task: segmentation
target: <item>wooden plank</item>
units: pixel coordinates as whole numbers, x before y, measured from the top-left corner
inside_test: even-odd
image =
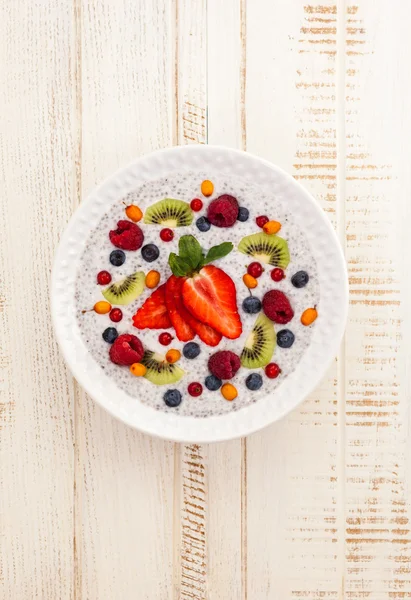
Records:
[[[80,591],[78,596],[92,600],[101,598],[120,599],[136,597],[140,599],[169,598],[172,594],[173,472],[174,468],[173,445],[141,435],[114,420],[81,393],[78,405],[76,436],[79,450],[76,485],[78,490],[76,509],[80,572],[78,580]],[[83,2],[81,18],[82,95],[83,102],[82,193],[86,194],[99,182],[120,166],[144,153],[169,145],[171,141],[172,114],[170,108],[172,69],[171,3],[166,0],[156,2],[125,0],[119,1],[101,0],[97,3]]]
[[[73,167],[77,144],[75,103],[72,95],[76,85],[73,63],[73,12],[71,4],[61,0],[45,0],[40,3],[23,0],[17,3],[2,3],[0,7],[1,72],[0,99],[1,124],[0,165],[1,194],[0,207],[0,328],[2,333],[0,347],[0,496],[1,500],[0,591],[1,598],[55,598],[70,600],[73,596],[73,387],[54,340],[49,311],[49,281],[54,250],[61,232],[70,215],[76,188]]]

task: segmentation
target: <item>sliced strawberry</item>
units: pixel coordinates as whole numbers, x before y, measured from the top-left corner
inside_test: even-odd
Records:
[[[171,328],[172,324],[170,320],[165,302],[165,293],[166,285],[164,284],[155,290],[139,309],[133,317],[134,326],[139,329],[143,329],[147,328],[152,329],[164,329]]]
[[[201,269],[199,273],[185,280],[182,287],[183,303],[195,318],[208,325],[230,339],[237,339],[242,334],[242,326],[236,303],[236,288],[231,278],[222,270],[212,265],[207,265]]]
[[[188,322],[200,338],[204,343],[210,346],[217,346],[222,338],[222,334],[214,329],[212,327],[201,322],[194,317],[187,311],[189,318]]]

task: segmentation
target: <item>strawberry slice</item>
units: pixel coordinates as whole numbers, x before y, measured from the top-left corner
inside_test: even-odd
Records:
[[[192,340],[195,336],[195,332],[185,319],[186,311],[182,303],[181,290],[182,285],[184,282],[184,278],[173,275],[166,281],[166,289],[165,300],[170,320],[176,332],[177,338],[181,341],[187,341]]]
[[[172,324],[169,317],[165,301],[165,297],[166,283],[157,288],[144,303],[133,317],[133,323],[135,328],[142,329],[148,328],[151,329],[164,329],[171,328]]]
[[[184,305],[194,317],[203,323],[208,325],[230,339],[237,339],[242,334],[242,326],[240,317],[238,313],[236,299],[236,288],[231,278],[222,270],[212,265],[207,265],[201,269],[199,273],[185,280],[182,287],[182,293]]]

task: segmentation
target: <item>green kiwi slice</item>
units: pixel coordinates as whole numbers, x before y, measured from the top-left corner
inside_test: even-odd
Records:
[[[117,282],[112,284],[102,292],[103,296],[110,304],[117,305],[127,305],[134,301],[143,291],[145,287],[145,276],[144,272],[137,272]]]
[[[193,218],[193,213],[188,203],[181,200],[166,198],[152,205],[145,211],[144,222],[148,224],[158,224],[163,226],[172,228],[191,225]]]
[[[264,314],[260,314],[255,322],[254,326],[247,339],[240,358],[242,366],[250,369],[266,366],[270,361],[273,355],[276,345],[276,337],[273,325],[271,321]]]
[[[141,362],[146,366],[147,370],[144,377],[152,383],[156,385],[166,385],[178,382],[184,376],[184,371],[175,364],[171,364],[166,361],[165,357],[150,350],[146,350]]]
[[[238,250],[243,253],[252,257],[261,262],[285,269],[288,265],[290,261],[289,249],[286,240],[276,235],[270,235],[263,233],[256,233],[242,238],[238,246]]]

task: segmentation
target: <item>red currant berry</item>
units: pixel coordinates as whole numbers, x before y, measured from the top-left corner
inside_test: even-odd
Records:
[[[162,332],[158,337],[159,343],[165,346],[169,345],[174,338],[173,337],[170,333],[166,332]]]
[[[190,204],[191,209],[196,212],[200,211],[203,207],[203,203],[201,199],[196,198],[192,200]]]
[[[103,285],[107,285],[111,282],[112,278],[109,272],[107,271],[100,271],[97,276],[97,280],[98,284]]]
[[[265,373],[268,378],[277,378],[281,371],[280,367],[275,363],[269,363],[265,368]]]
[[[256,262],[253,262],[248,266],[247,271],[252,277],[256,278],[260,277],[264,270],[260,263]]]
[[[271,271],[271,277],[273,281],[278,282],[285,278],[285,276],[284,271],[280,268],[276,268]]]
[[[110,319],[114,322],[118,322],[122,320],[123,316],[122,310],[118,308],[114,308],[110,311],[109,315]]]
[[[256,223],[261,229],[269,220],[269,218],[267,216],[263,215],[262,216],[258,216],[256,219]]]
[[[189,394],[194,397],[197,397],[201,395],[203,391],[203,388],[201,384],[197,382],[194,382],[189,384],[188,389]]]
[[[168,228],[167,228],[160,230],[160,236],[161,240],[165,242],[169,242],[173,240],[174,236],[174,234],[172,230]]]

